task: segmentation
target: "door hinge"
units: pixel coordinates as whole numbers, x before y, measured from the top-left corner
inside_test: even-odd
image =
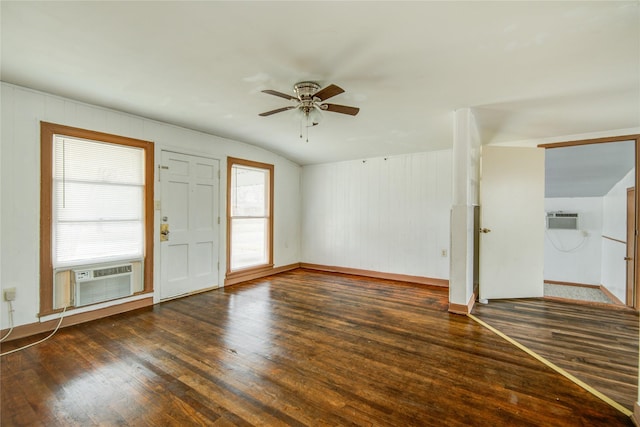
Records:
[[[219,261],[217,264],[217,268],[219,271],[220,268]]]
[[[220,224],[220,217],[217,218],[217,223]]]
[[[221,177],[221,173],[219,169],[218,171],[218,177],[220,180]]]

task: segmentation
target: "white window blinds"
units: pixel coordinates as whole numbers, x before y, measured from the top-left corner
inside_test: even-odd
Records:
[[[54,268],[121,260],[143,258],[144,247],[144,150],[140,148],[79,139],[56,135],[54,139],[53,162],[53,184],[52,259]]]
[[[237,165],[232,165],[231,181],[231,270],[235,270],[268,263],[268,231],[269,219],[268,215],[269,192],[269,170]]]

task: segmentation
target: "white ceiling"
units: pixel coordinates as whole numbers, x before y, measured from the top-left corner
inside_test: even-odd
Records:
[[[516,141],[640,127],[640,2],[636,1],[503,2],[152,2],[15,2],[1,1],[1,76],[4,81],[242,141],[280,153],[300,165],[442,149],[452,147],[453,110],[473,107],[484,143]],[[341,86],[346,92],[329,101],[362,108],[357,117],[325,112],[322,123],[310,130],[308,144],[299,139],[299,126],[291,111],[261,118],[258,113],[289,105],[287,100],[261,93],[264,88],[291,93],[293,84],[304,79]]]
[[[635,140],[609,143],[602,143],[549,149],[545,150],[545,197],[601,197],[605,195],[635,167]]]

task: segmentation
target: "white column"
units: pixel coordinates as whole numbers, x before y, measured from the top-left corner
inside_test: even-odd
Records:
[[[473,114],[470,108],[455,110],[454,119],[453,165],[453,203],[451,211],[451,248],[449,290],[449,310],[458,313],[467,313],[472,306],[475,296],[473,292],[474,250],[474,209],[478,202],[478,195],[480,139]]]

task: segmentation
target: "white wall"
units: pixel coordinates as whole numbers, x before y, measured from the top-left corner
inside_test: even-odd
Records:
[[[544,279],[575,283],[597,285],[601,285],[601,245],[602,223],[602,197],[580,197],[578,198],[545,198],[545,208],[546,212],[555,211],[576,212],[580,214],[579,223],[580,230],[545,230],[544,263]]]
[[[452,180],[452,203],[450,217],[450,234],[451,246],[449,296],[450,303],[459,306],[467,306],[474,297],[474,273],[479,271],[479,260],[476,256],[475,250],[478,246],[477,237],[474,229],[476,208],[479,204],[479,194],[481,141],[474,114],[470,108],[463,108],[455,111],[453,119]]]
[[[626,242],[627,238],[626,232],[627,204],[627,188],[635,187],[635,169],[632,169],[622,180],[615,185],[603,199],[603,220],[602,235]],[[620,301],[625,302],[626,296],[626,262],[624,258],[626,254],[626,244],[602,238],[602,284],[617,297]]]
[[[156,162],[154,169],[157,175],[157,165],[162,148],[219,159],[221,171],[220,198],[220,264],[219,285],[224,282],[226,241],[225,237],[226,157],[230,156],[268,163],[275,164],[274,249],[274,262],[277,267],[300,262],[300,226],[301,222],[300,185],[301,168],[287,159],[254,146],[79,102],[3,83],[1,89],[1,136],[0,205],[2,209],[0,217],[0,283],[2,288],[17,287],[14,318],[16,326],[37,322],[39,306],[39,227],[40,155],[39,122],[44,121],[126,136],[155,142]],[[158,301],[160,246],[157,234],[155,240],[154,280],[156,291],[154,298]],[[8,328],[7,303],[1,302],[0,329]],[[159,214],[156,210],[154,230],[159,229]],[[160,200],[160,190],[156,187],[155,200]]]
[[[452,150],[307,166],[303,167],[302,178],[303,209],[302,234],[302,262],[432,278],[448,279],[450,258],[441,256],[442,250],[449,254],[449,220],[452,194],[451,183]]]

